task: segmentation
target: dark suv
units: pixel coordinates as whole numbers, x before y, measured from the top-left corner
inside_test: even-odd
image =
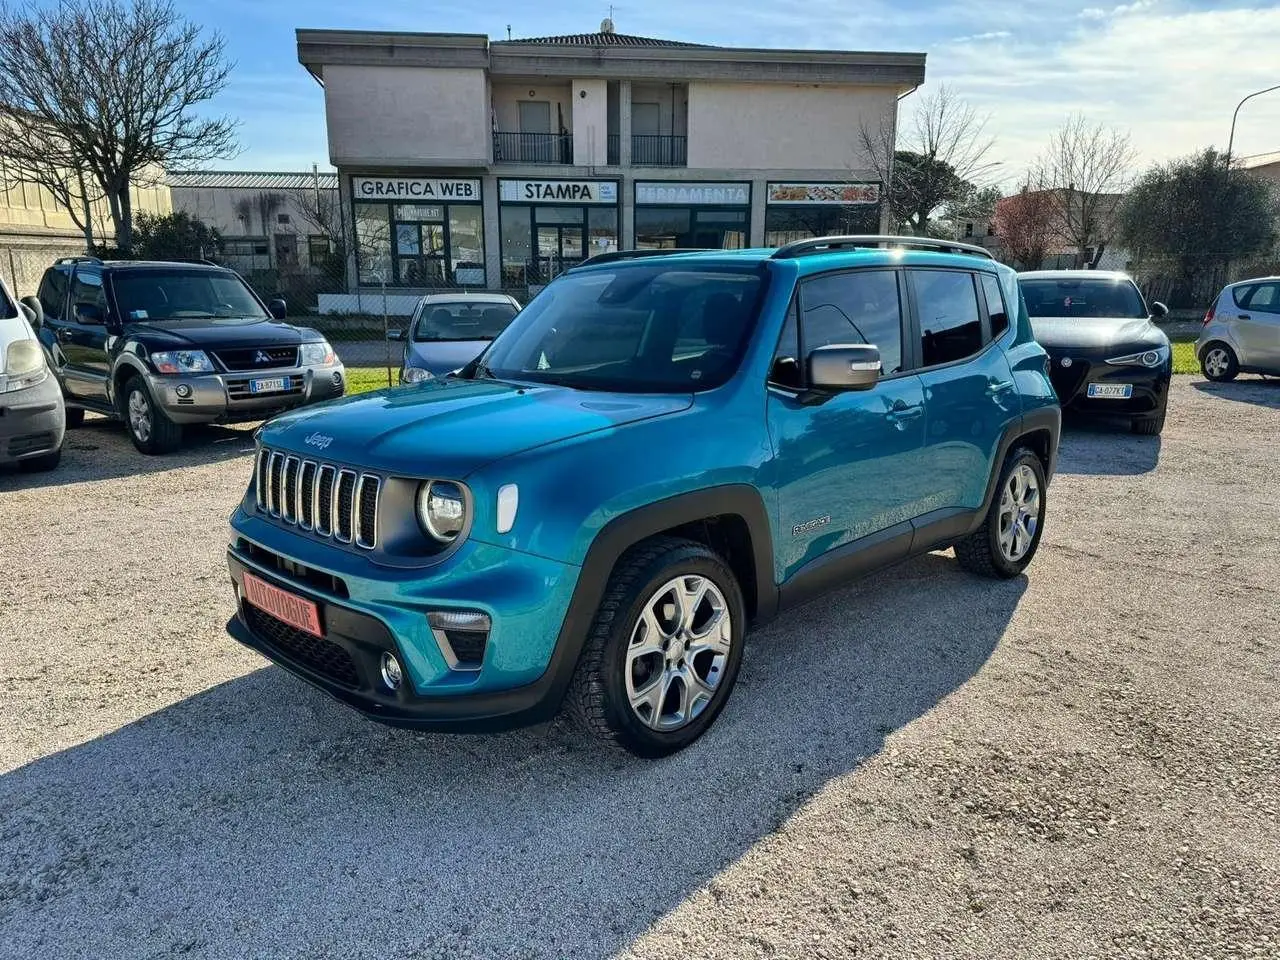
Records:
[[[285,302],[274,299],[268,308],[236,272],[213,264],[166,262],[104,262],[91,258],[61,259],[44,273],[38,296],[23,299],[35,313],[38,334],[65,397],[67,427],[78,426],[86,409],[124,420],[136,448],[147,454],[165,453],[179,446],[184,424],[260,420],[287,409],[343,395],[345,372],[328,341],[317,331],[284,323]]]

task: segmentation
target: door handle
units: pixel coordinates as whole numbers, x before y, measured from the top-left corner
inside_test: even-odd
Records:
[[[1251,316],[1247,314],[1238,314],[1237,319],[1246,321],[1251,320]]]
[[[885,415],[890,422],[901,423],[921,417],[924,411],[923,404],[909,404],[901,400],[897,400]]]
[[[58,341],[64,343],[70,341],[73,335],[69,329],[65,328],[58,328],[55,335]]]
[[[993,397],[1013,389],[1015,385],[1012,381],[991,381],[986,388],[986,393]]]

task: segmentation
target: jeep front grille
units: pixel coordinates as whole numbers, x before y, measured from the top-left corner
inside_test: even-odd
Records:
[[[373,550],[377,542],[377,517],[381,478],[376,475],[311,460],[261,447],[258,452],[255,467],[256,504],[259,511],[288,524],[343,543],[352,543],[363,549]]]

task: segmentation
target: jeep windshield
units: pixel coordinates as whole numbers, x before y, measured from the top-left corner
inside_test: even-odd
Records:
[[[753,326],[763,286],[761,272],[754,268],[708,267],[687,263],[636,263],[561,275],[524,308],[475,366],[476,373],[506,380],[557,384],[581,389],[662,393],[703,391],[724,384],[736,370]]]
[[[117,306],[123,319],[127,321],[232,319],[254,321],[268,319],[268,315],[241,279],[232,272],[175,268],[146,268],[113,272],[112,280]]]
[[[424,305],[413,330],[412,338],[414,342],[464,341],[492,340],[505,329],[517,312],[516,307],[509,303],[497,302],[458,302],[431,303]]]
[[[1131,281],[1103,278],[1026,279],[1019,281],[1027,306],[1029,315],[1034,318],[1146,318],[1148,314],[1139,291]]]

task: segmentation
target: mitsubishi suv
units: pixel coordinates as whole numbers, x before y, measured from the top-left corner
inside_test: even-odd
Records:
[[[977,247],[919,238],[847,237],[802,241],[774,250],[606,253],[566,272],[542,290],[481,355],[456,373],[276,417],[261,429],[250,484],[232,516],[228,560],[238,610],[227,628],[239,640],[348,705],[390,725],[475,731],[548,719],[565,706],[587,730],[642,756],[664,755],[694,742],[720,714],[736,681],[748,629],[861,574],[927,551],[953,547],[959,564],[986,577],[1016,578],[1034,557],[1042,534],[1062,419],[1043,350],[1033,337],[1015,274]]]
[[[318,332],[284,323],[286,304],[280,299],[265,305],[235,271],[211,264],[176,262],[105,262],[92,258],[61,259],[45,272],[37,295],[23,300],[34,311],[41,341],[65,398],[67,427],[79,426],[87,410],[123,420],[136,447],[148,455],[168,452],[180,445],[184,424],[260,421],[280,411],[344,394],[344,370],[329,343]]]

